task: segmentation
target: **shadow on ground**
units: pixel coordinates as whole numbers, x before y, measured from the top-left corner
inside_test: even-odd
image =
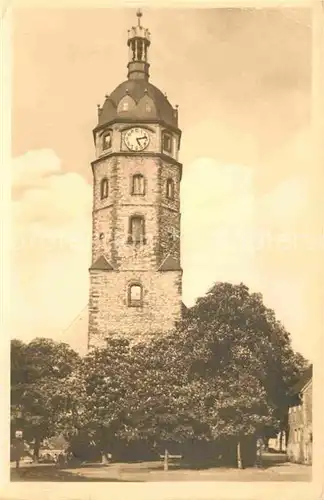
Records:
[[[24,481],[73,482],[140,482],[168,480],[201,480],[234,481],[310,481],[311,468],[302,465],[290,464],[284,454],[264,454],[260,468],[248,467],[243,472],[234,467],[226,467],[211,462],[202,461],[194,463],[183,461],[176,463],[170,463],[169,472],[163,472],[163,461],[136,462],[119,462],[108,465],[97,463],[80,464],[73,468],[69,465],[66,469],[50,464],[36,464],[23,466],[19,469],[11,469],[11,481]],[[175,475],[171,473],[177,471]]]
[[[18,470],[15,469],[11,470],[11,481],[44,481],[42,482],[50,481],[75,482],[95,482],[128,482],[127,480],[123,480],[112,478],[92,478],[86,477],[67,471],[58,468],[54,466],[39,466],[35,467],[22,467]]]
[[[262,468],[266,469],[272,467],[279,467],[288,463],[288,460],[286,454],[282,453],[265,453],[262,458]]]

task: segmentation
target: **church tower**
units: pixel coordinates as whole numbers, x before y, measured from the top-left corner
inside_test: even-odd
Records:
[[[182,270],[180,264],[180,186],[182,167],[178,160],[181,132],[178,127],[178,110],[171,106],[165,94],[149,82],[149,70],[148,55],[150,44],[150,32],[141,25],[142,12],[137,11],[137,25],[129,30],[127,44],[129,49],[128,78],[115,89],[110,95],[106,95],[103,105],[98,107],[98,124],[93,132],[96,154],[96,158],[92,163],[93,185],[92,240],[92,263],[90,269],[89,325],[88,347],[105,347],[107,338],[116,334],[122,334],[136,341],[145,337],[170,331],[181,316]]]

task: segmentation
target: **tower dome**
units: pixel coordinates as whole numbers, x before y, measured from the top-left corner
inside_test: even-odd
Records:
[[[142,14],[139,9],[137,12],[138,22],[137,26],[131,28],[128,32],[129,62],[128,63],[128,79],[117,86],[111,94],[106,96],[104,104],[98,108],[98,127],[100,128],[116,120],[121,121],[158,121],[164,122],[167,126],[178,127],[178,113],[177,108],[173,108],[166,96],[156,87],[149,82],[149,74],[148,51],[150,44],[150,32],[141,25],[141,18]]]

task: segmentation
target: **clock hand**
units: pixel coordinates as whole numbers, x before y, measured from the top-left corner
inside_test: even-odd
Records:
[[[141,146],[140,140],[141,141],[142,140],[146,140],[146,138],[147,137],[144,136],[136,138],[137,143]]]

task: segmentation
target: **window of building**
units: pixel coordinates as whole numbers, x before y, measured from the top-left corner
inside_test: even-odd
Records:
[[[117,113],[128,111],[129,111],[135,108],[136,107],[136,103],[133,98],[129,95],[128,94],[126,90],[126,95],[122,98],[118,104],[117,109]]]
[[[103,178],[101,181],[100,188],[100,195],[101,199],[104,199],[108,197],[109,189],[109,185],[108,180],[107,178]]]
[[[106,132],[103,136],[103,150],[106,150],[111,148],[112,144],[112,136],[111,132]]]
[[[133,307],[140,307],[142,306],[143,296],[143,290],[141,284],[137,283],[135,284],[131,284],[128,289],[128,306]]]
[[[137,174],[133,176],[132,181],[132,194],[135,195],[144,195],[145,193],[145,180],[143,175],[141,174]]]
[[[170,134],[166,133],[164,133],[163,136],[163,150],[169,153],[173,152],[172,151],[172,137]]]
[[[136,243],[144,243],[146,242],[145,237],[145,224],[144,217],[142,216],[137,215],[131,217],[129,223],[129,242]]]
[[[168,199],[173,200],[174,198],[174,183],[173,179],[169,178],[166,183],[166,195]]]
[[[147,104],[146,102],[145,107],[146,112],[151,112],[152,110],[152,108],[150,104],[148,102]]]

